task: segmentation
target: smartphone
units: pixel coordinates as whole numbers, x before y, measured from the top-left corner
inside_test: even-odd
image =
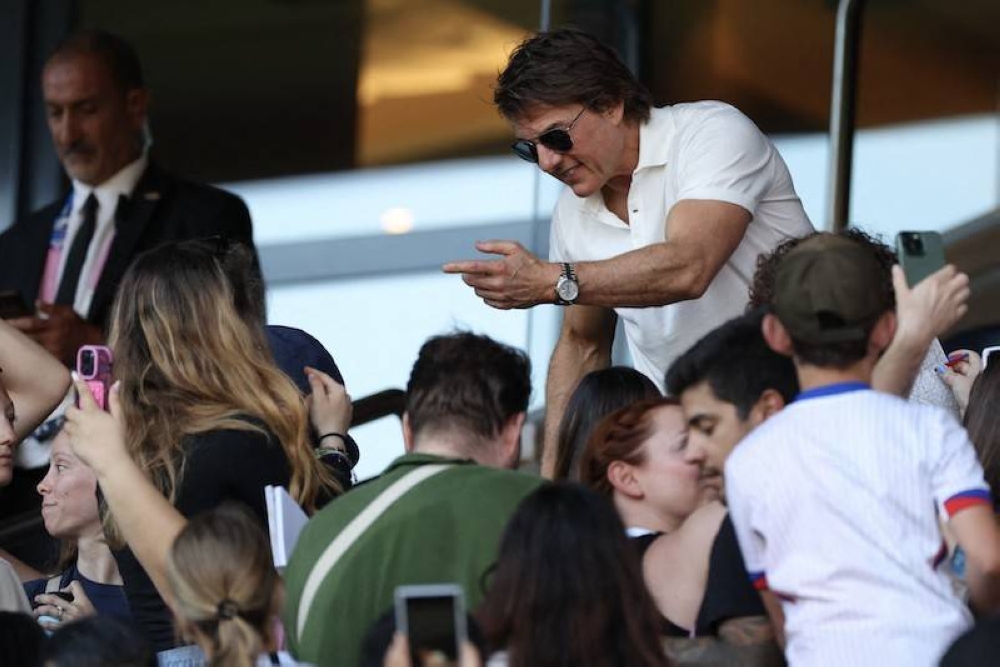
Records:
[[[32,316],[34,312],[27,304],[22,294],[15,290],[0,291],[0,319],[9,319]]]
[[[89,388],[96,402],[103,410],[107,410],[108,396],[112,382],[112,354],[109,347],[98,345],[85,345],[78,350],[76,372]]]
[[[896,238],[896,248],[900,263],[906,276],[908,285],[912,287],[930,275],[944,267],[946,263],[942,238],[939,233],[931,231],[920,232],[914,231],[901,231]]]
[[[399,585],[395,591],[395,613],[397,630],[407,635],[413,664],[423,664],[423,659],[435,654],[445,659],[450,664],[457,664],[460,648],[467,636],[466,617],[463,588],[456,584]]]
[[[47,591],[43,592],[44,594],[51,595],[58,597],[68,602],[74,602],[74,594],[69,591],[63,591],[57,590],[55,591]],[[32,601],[32,606],[36,608],[41,605]]]

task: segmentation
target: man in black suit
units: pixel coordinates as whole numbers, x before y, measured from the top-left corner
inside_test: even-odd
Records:
[[[123,274],[137,254],[168,240],[221,236],[253,245],[249,213],[241,199],[225,191],[173,177],[148,160],[146,149],[148,95],[137,54],[124,39],[100,30],[86,30],[72,35],[57,48],[44,67],[41,81],[53,143],[72,186],[66,196],[18,222],[0,236],[0,289],[16,289],[37,312],[10,322],[70,366],[80,345],[105,342],[110,307]]]

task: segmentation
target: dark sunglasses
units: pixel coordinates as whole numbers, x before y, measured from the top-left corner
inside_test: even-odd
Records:
[[[574,126],[587,108],[585,105],[566,128],[554,128],[540,134],[536,140],[520,139],[512,144],[511,148],[517,156],[531,163],[538,163],[538,155],[536,141],[554,152],[565,153],[572,149],[574,145],[570,133]]]

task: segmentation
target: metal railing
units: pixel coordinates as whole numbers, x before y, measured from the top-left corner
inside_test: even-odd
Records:
[[[827,230],[838,231],[845,229],[849,224],[850,196],[854,139],[855,135],[858,58],[861,38],[862,16],[866,0],[841,0],[838,5],[832,82],[830,124],[830,156]]]

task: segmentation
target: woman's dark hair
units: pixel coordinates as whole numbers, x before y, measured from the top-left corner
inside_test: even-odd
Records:
[[[1000,500],[1000,418],[993,412],[1000,403],[1000,362],[986,367],[976,380],[970,393],[969,402],[964,421],[970,439],[974,445],[995,504]]]
[[[133,627],[110,616],[96,615],[61,626],[43,645],[40,664],[50,667],[146,667],[155,663],[153,651]]]
[[[0,665],[40,665],[40,650],[45,639],[45,633],[34,617],[29,614],[16,612],[0,611]]]
[[[607,476],[608,469],[613,462],[622,461],[635,466],[642,465],[646,459],[646,451],[643,445],[652,436],[655,429],[653,414],[656,409],[672,406],[680,408],[677,398],[661,397],[642,400],[612,413],[599,422],[587,443],[580,461],[579,475],[583,484],[609,498],[614,494],[614,488]]]
[[[649,378],[635,369],[618,366],[590,372],[583,377],[567,403],[558,431],[555,476],[556,480],[569,478],[579,481],[579,461],[596,424],[608,414],[643,399],[659,397],[661,393]]]
[[[542,486],[524,499],[506,527],[500,543],[498,563],[491,586],[478,614],[480,625],[492,649],[508,651],[510,667],[607,667],[625,665],[632,667],[664,667],[670,664],[660,644],[657,612],[644,583],[633,547],[628,542],[623,525],[610,501],[577,484],[563,482]]]
[[[574,28],[563,28],[538,34],[522,42],[513,52],[506,67],[500,75],[494,93],[494,102],[502,116],[515,120],[536,105],[557,106],[581,104],[594,111],[602,112],[623,101],[625,119],[642,122],[649,118],[652,101],[651,95],[624,63],[615,51],[590,34]]]
[[[774,298],[776,269],[781,259],[802,242],[824,232],[814,232],[803,237],[789,239],[780,244],[769,254],[759,256],[749,292],[748,312],[763,306],[770,307]],[[843,368],[864,357],[868,350],[868,336],[864,340],[840,343],[816,345],[793,341],[795,355],[806,362],[818,366]],[[859,228],[853,227],[837,233],[870,249],[882,270],[883,280],[871,288],[879,290],[882,303],[886,304],[886,310],[894,310],[896,305],[892,277],[892,266],[898,262],[896,253],[877,236],[871,235]]]

